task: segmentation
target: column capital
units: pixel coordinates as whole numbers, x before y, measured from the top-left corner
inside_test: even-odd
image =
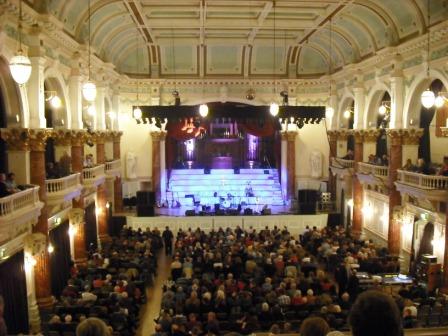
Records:
[[[29,151],[29,139],[27,129],[21,128],[5,128],[1,130],[1,138],[6,141],[9,151]]]
[[[70,146],[72,142],[72,137],[73,135],[71,130],[61,129],[53,131],[53,135],[52,135],[55,141],[55,145],[60,146]]]
[[[424,131],[425,130],[421,129],[409,128],[411,129],[403,129],[403,145],[419,145],[420,138],[423,136]]]
[[[364,142],[376,142],[380,134],[381,133],[379,129],[364,129],[366,130],[362,130]]]
[[[29,129],[29,142],[31,151],[35,151],[37,152],[41,151],[45,151],[46,143],[47,139],[52,136],[52,131],[45,129]]]
[[[346,129],[341,129],[337,131],[338,141],[347,141],[348,137],[351,133],[351,131]]]
[[[87,133],[83,130],[72,130],[71,133],[71,145],[74,146],[82,146],[84,143],[87,137]]]
[[[355,142],[355,143],[360,144],[362,144],[364,141],[364,135],[363,130],[351,130],[350,133],[351,134],[353,135]]]
[[[390,144],[395,146],[402,145],[403,139],[403,130],[401,129],[388,129],[387,128],[386,133],[390,141]]]
[[[287,140],[290,141],[295,141],[296,138],[298,133],[297,131],[288,131],[286,132]]]
[[[150,132],[150,135],[153,142],[156,141],[160,141],[165,140],[167,132]]]
[[[97,144],[104,144],[107,136],[107,132],[98,130],[92,134],[92,140]]]
[[[112,131],[111,133],[113,138],[113,142],[119,142],[121,141],[121,137],[123,134],[123,132],[121,131]]]
[[[327,135],[328,137],[330,142],[334,142],[338,140],[338,131],[336,130],[329,130],[327,131]]]

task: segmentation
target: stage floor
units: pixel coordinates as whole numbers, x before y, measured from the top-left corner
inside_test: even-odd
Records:
[[[186,206],[182,206],[178,208],[155,208],[156,215],[161,216],[165,216],[184,217],[187,210],[195,210],[196,214],[197,214],[201,211],[201,207]],[[290,211],[290,206],[269,206],[272,215],[285,215],[296,214]],[[262,205],[257,206],[249,206],[254,212],[259,213],[262,209]],[[210,216],[209,214],[204,216]],[[243,210],[240,212],[243,213]]]

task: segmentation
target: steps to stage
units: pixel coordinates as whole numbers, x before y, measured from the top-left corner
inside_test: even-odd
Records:
[[[216,203],[225,208],[235,207],[240,204],[248,206],[279,205],[284,205],[284,201],[282,193],[277,169],[240,169],[238,174],[232,169],[211,169],[209,174],[205,173],[204,169],[173,169],[170,176],[167,193],[167,200],[178,200],[182,206],[204,205],[213,207]],[[248,189],[252,191],[252,196],[248,193]]]

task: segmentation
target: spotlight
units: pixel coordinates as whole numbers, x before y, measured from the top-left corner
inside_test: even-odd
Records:
[[[48,253],[50,253],[50,254],[54,252],[54,248],[52,244],[50,243],[48,246],[47,251],[48,249]]]
[[[435,100],[435,104],[436,108],[440,108],[444,106],[446,98],[442,95],[439,92],[439,95],[437,96]]]
[[[209,112],[208,106],[205,104],[201,104],[199,107],[199,113],[201,116],[202,117],[206,118]]]
[[[136,107],[135,109],[134,107],[133,113],[133,117],[136,119],[141,119],[142,115],[142,109],[141,111],[140,107]]]
[[[269,110],[271,115],[275,117],[276,116],[278,115],[279,111],[279,105],[276,103],[274,102],[270,104],[270,110]]]
[[[254,100],[255,98],[255,90],[251,88],[252,89],[247,90],[246,93],[246,99],[249,100]]]
[[[435,94],[429,89],[428,89],[422,93],[421,98],[421,102],[424,107],[428,109],[433,107],[435,103]]]
[[[288,92],[285,90],[284,90],[280,92],[280,96],[284,98],[283,99],[282,102],[283,106],[287,106],[288,104]]]

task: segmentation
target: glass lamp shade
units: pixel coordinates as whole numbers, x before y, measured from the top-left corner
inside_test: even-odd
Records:
[[[136,119],[141,119],[142,117],[142,111],[139,107],[135,107],[137,108],[134,108],[133,113],[133,117]]]
[[[381,115],[385,115],[387,111],[387,107],[385,105],[381,105],[378,110],[379,114]]]
[[[50,101],[51,106],[56,109],[60,108],[62,106],[62,102],[60,98],[58,96],[54,96]]]
[[[96,109],[94,105],[90,105],[87,110],[88,114],[92,117],[95,116],[96,112]]]
[[[87,101],[91,102],[95,100],[97,94],[97,90],[96,86],[93,82],[89,81],[83,85],[82,90],[83,96]]]
[[[31,74],[32,68],[31,63],[28,57],[23,55],[19,50],[18,54],[11,58],[9,65],[11,74],[13,78],[17,84],[22,85],[26,83],[29,79]]]
[[[430,108],[434,106],[435,102],[435,94],[430,90],[428,89],[422,93],[421,97],[421,101],[422,105],[426,108]]]
[[[199,113],[201,117],[206,117],[208,115],[209,111],[208,106],[205,104],[201,104],[199,107]]]
[[[275,117],[276,116],[278,115],[279,111],[279,105],[276,103],[274,102],[270,104],[270,114]]]
[[[445,102],[445,98],[441,95],[439,94],[435,99],[435,104],[436,108],[440,108],[444,106]]]
[[[334,109],[331,107],[326,107],[325,115],[327,119],[332,119],[334,115]]]
[[[345,119],[349,119],[351,115],[351,112],[349,110],[345,110],[347,111],[344,111],[343,116]]]

